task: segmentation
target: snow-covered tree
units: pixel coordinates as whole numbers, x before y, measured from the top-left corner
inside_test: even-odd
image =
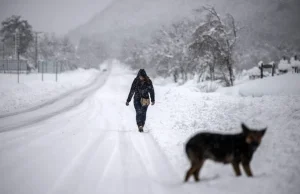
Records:
[[[40,58],[43,60],[55,60],[59,53],[59,41],[57,37],[53,34],[45,34],[47,33],[43,34],[39,41],[39,50]]]
[[[298,68],[299,71],[300,69],[300,61],[297,55],[296,55],[292,57],[291,56],[290,62],[292,67],[294,68]]]
[[[203,11],[203,10],[207,12],[207,18],[205,23],[199,26],[193,35],[193,43],[189,46],[193,54],[193,58],[197,58],[201,57],[206,59],[205,61],[209,69],[210,75],[210,79],[213,80],[215,79],[215,68],[217,64],[223,75],[223,79],[225,80],[227,85],[233,85],[234,77],[233,69],[234,61],[234,49],[238,37],[237,36],[238,29],[237,29],[235,21],[232,15],[228,14],[226,18],[222,19],[216,11],[214,7],[204,7],[198,11]],[[224,73],[225,68],[229,74]]]
[[[176,22],[169,26],[164,26],[160,29],[154,34],[151,42],[148,46],[145,52],[148,60],[160,75],[165,75],[170,76],[171,74],[174,78],[175,83],[181,74],[181,79],[187,80],[187,75],[190,71],[189,67],[190,61],[188,53],[188,44],[191,38],[191,36],[196,25],[197,22],[187,19],[180,21]]]
[[[29,24],[27,20],[25,20],[21,19],[21,16],[14,15],[6,19],[1,23],[2,27],[1,28],[0,33],[2,37],[2,40],[4,40],[7,51],[10,51],[10,53],[13,53],[15,42],[15,37],[16,29],[18,29],[20,38],[19,53],[21,54],[25,53],[29,45],[33,40],[32,26]]]
[[[285,56],[283,56],[278,65],[278,70],[282,72],[287,72],[292,70],[292,67],[288,60],[289,59]]]
[[[39,59],[45,61],[47,61],[53,64],[57,63],[61,64],[62,68],[65,69],[74,69],[80,66],[75,47],[70,41],[67,37],[57,37],[54,33],[50,34],[44,33],[39,39],[38,52],[39,50]],[[32,51],[31,56],[35,51],[31,49],[27,52]]]

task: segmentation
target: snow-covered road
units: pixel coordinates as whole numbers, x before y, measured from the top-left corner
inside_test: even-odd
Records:
[[[124,101],[124,89],[128,90],[128,85],[122,85],[122,76],[116,75],[122,71],[115,70],[102,87],[92,94],[86,91],[77,93],[76,98],[84,100],[77,106],[71,106],[68,110],[58,111],[63,103],[74,101],[74,96],[70,96],[62,102],[28,113],[5,118],[1,120],[0,147],[0,194],[30,194],[59,193],[63,194],[88,193],[126,193],[130,194],[139,193],[188,193],[183,191],[184,187],[180,178],[174,172],[166,157],[155,141],[149,133],[141,134],[137,132],[134,119],[135,117],[133,109],[125,106]],[[48,115],[52,118],[45,119]],[[86,98],[82,99],[83,94]]]

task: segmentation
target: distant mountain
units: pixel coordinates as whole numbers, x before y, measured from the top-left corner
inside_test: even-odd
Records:
[[[144,32],[149,32],[164,23],[169,22],[181,16],[186,15],[190,12],[191,8],[195,3],[182,3],[185,1],[179,0],[114,0],[108,7],[98,14],[93,17],[90,21],[85,24],[80,26],[73,30],[71,30],[69,34],[72,40],[77,41],[80,37],[85,36],[94,36],[105,35],[111,37],[122,37],[127,34],[133,34],[138,35],[146,33]]]
[[[125,37],[131,35],[141,39],[147,39],[150,35],[152,31],[163,25],[179,19],[183,17],[192,15],[192,9],[207,5],[214,5],[218,12],[222,15],[226,13],[231,13],[241,25],[246,27],[240,35],[243,45],[247,46],[257,42],[269,44],[278,44],[283,41],[289,44],[295,44],[300,45],[300,39],[299,35],[300,29],[300,0],[115,0],[105,9],[95,16],[87,23],[72,30],[68,34],[73,42],[78,42],[81,37],[90,37],[96,40],[106,41],[112,44],[116,44]]]

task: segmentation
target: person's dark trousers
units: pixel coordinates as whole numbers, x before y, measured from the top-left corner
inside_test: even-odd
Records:
[[[142,106],[139,99],[134,99],[134,105],[136,112],[136,122],[138,126],[143,126],[145,125],[146,117],[147,110],[148,106]]]

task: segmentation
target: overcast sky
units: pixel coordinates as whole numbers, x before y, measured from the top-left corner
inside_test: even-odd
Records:
[[[1,22],[6,18],[14,14],[17,15],[21,15],[23,19],[27,19],[32,26],[34,30],[48,32],[54,32],[61,35],[66,33],[73,28],[77,27],[77,26],[86,22],[96,14],[106,7],[112,0],[0,0],[0,20]]]

